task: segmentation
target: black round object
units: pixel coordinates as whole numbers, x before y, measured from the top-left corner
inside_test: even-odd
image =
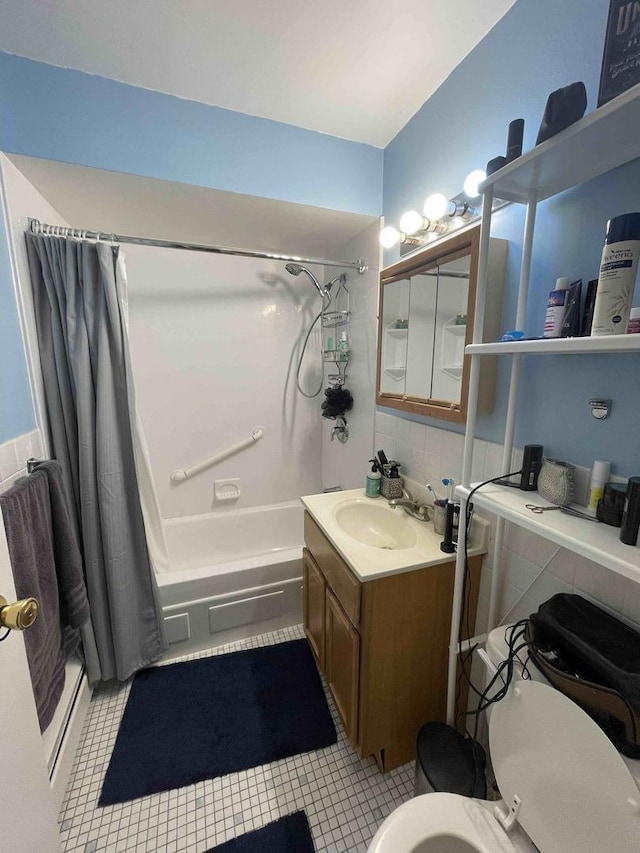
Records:
[[[621,527],[623,514],[623,509],[606,504],[603,498],[598,501],[596,512],[596,518],[601,522],[614,527]]]
[[[627,488],[627,492],[621,526],[620,539],[624,544],[635,546],[637,542],[640,525],[640,476],[629,477]]]
[[[481,745],[464,736],[448,725],[438,722],[426,723],[420,730],[417,739],[417,758],[424,774],[434,791],[453,793],[468,797],[486,798],[486,783],[484,771],[486,760],[485,752]]]
[[[342,416],[353,407],[353,396],[349,390],[341,387],[329,387],[324,391],[326,399],[322,402],[321,406],[323,417],[330,419],[334,419],[339,416]]]

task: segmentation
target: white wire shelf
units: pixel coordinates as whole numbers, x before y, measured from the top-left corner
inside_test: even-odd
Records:
[[[623,544],[619,538],[620,529],[608,525],[566,515],[558,510],[536,514],[525,508],[525,504],[552,506],[536,492],[526,492],[516,489],[493,484],[483,487],[473,495],[472,501],[475,506],[494,513],[524,528],[634,581],[640,581],[640,548]],[[455,490],[458,497],[468,497],[471,489],[460,486]]]
[[[490,176],[481,186],[481,191],[493,187],[494,197],[518,203],[528,203],[533,193],[536,201],[540,201],[605,173],[638,157],[638,137],[632,129],[640,127],[640,83],[601,107],[593,111],[557,135],[535,147]]]
[[[506,342],[500,341],[477,344],[470,344],[464,349],[468,355],[522,354],[578,354],[601,353],[616,353],[640,351],[640,334],[627,334],[592,337],[584,337],[510,341]]]

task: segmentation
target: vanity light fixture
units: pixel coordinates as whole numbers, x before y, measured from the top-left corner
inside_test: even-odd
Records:
[[[410,235],[391,226],[386,226],[380,233],[380,242],[383,248],[389,249],[399,244],[406,244],[415,246],[420,245],[422,241],[418,238]]]
[[[409,235],[414,235],[420,231],[425,230],[425,222],[428,222],[421,214],[414,210],[410,210],[403,214],[400,220],[400,227],[403,232]]]
[[[435,235],[440,235],[446,232],[447,229],[446,224],[440,221],[426,218],[416,211],[411,210],[404,213],[400,220],[400,228],[405,233],[412,236],[421,231],[428,236]]]
[[[465,180],[463,186],[464,193],[470,198],[474,199],[480,196],[479,186],[486,178],[486,172],[482,170],[478,169],[472,171]]]
[[[464,191],[449,199],[442,193],[434,193],[428,196],[424,203],[423,213],[413,210],[406,211],[400,219],[399,230],[392,226],[385,227],[380,234],[380,242],[384,248],[392,248],[400,244],[402,256],[445,234],[459,230],[471,222],[479,219],[481,215],[479,203],[481,193],[478,189],[487,176],[484,171],[477,169],[469,173],[464,182]],[[495,198],[491,207],[495,211],[509,202]]]
[[[435,221],[442,220],[452,220],[456,218],[462,218],[465,222],[473,218],[478,215],[478,211],[467,202],[457,197],[448,201],[443,194],[438,193],[430,196],[426,199],[423,210],[425,217]]]
[[[450,204],[445,195],[441,193],[436,193],[431,195],[425,200],[423,210],[424,215],[427,219],[434,220],[438,220],[449,214]]]

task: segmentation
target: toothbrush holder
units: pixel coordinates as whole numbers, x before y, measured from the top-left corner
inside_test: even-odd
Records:
[[[402,477],[396,477],[392,478],[382,474],[381,481],[380,492],[388,500],[396,498],[401,498],[403,495],[403,481]]]

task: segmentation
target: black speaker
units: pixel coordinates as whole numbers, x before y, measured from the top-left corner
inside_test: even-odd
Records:
[[[543,457],[543,445],[525,445],[524,449],[521,478],[520,485],[520,489],[526,491],[537,491],[538,476],[541,468]]]
[[[638,534],[640,527],[640,477],[634,476],[628,479],[627,491],[623,516],[620,534],[620,540],[625,544],[634,546],[637,544]]]

